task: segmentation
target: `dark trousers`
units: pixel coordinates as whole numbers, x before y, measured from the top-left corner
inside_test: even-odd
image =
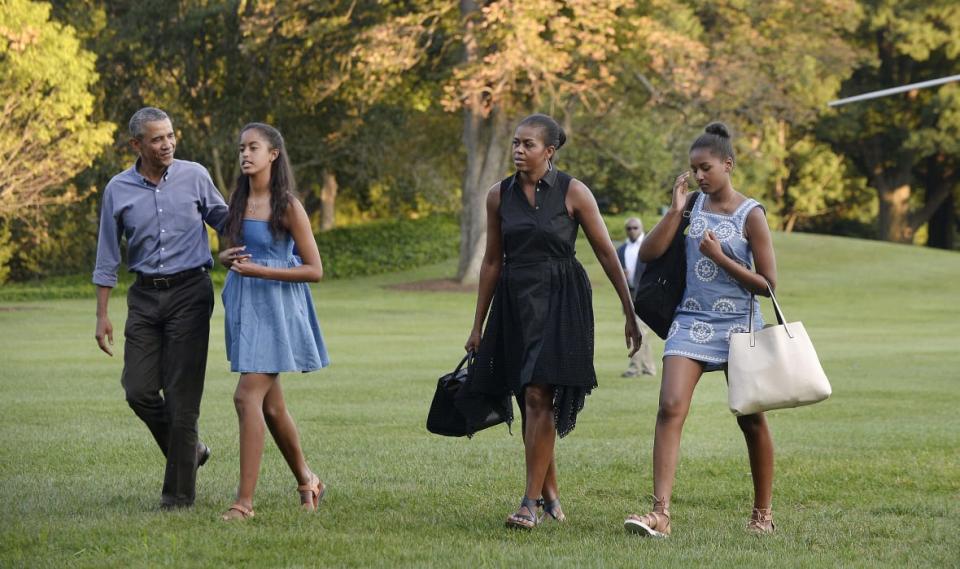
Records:
[[[121,380],[128,404],[147,426],[166,458],[166,467],[160,504],[167,506],[188,506],[194,503],[196,479],[199,411],[203,388],[209,339],[210,319],[214,303],[212,283],[208,274],[203,272],[168,289],[158,289],[145,285],[132,285],[128,293],[128,315],[125,328],[124,367]]]

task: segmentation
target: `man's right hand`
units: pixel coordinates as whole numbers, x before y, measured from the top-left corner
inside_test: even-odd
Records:
[[[108,316],[97,317],[96,332],[95,337],[97,341],[99,348],[104,352],[110,356],[114,356],[110,347],[113,345],[113,330],[111,321]]]

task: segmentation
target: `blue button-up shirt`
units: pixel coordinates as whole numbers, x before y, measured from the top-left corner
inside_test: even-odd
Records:
[[[117,272],[121,261],[120,242],[122,236],[127,238],[128,271],[150,274],[172,274],[201,266],[212,267],[213,263],[204,222],[221,232],[227,217],[227,206],[204,167],[194,162],[174,160],[156,186],[138,172],[139,160],[137,164],[114,177],[106,186],[102,203],[96,263],[92,283],[113,288],[117,282]]]

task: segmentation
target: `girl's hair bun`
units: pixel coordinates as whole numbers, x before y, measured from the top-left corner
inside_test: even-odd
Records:
[[[716,121],[708,124],[704,129],[705,132],[698,137],[691,146],[691,151],[698,148],[708,148],[712,155],[725,159],[729,158],[735,162],[735,155],[729,128],[722,122]]]
[[[731,137],[729,129],[724,123],[720,122],[712,122],[705,127],[705,132],[709,134],[713,134],[725,138],[729,138]]]

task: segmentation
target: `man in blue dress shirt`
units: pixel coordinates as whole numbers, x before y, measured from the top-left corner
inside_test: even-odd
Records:
[[[642,222],[637,218],[632,217],[627,220],[625,226],[627,239],[617,250],[618,257],[626,277],[631,297],[635,296],[639,282],[646,265],[639,258],[639,248],[644,236],[644,230]],[[635,377],[639,375],[656,375],[657,371],[652,352],[650,340],[652,337],[650,328],[638,317],[636,317],[637,324],[640,329],[642,338],[641,348],[631,357],[627,370],[623,372],[622,377]]]
[[[96,339],[100,349],[112,357],[113,329],[107,310],[111,289],[117,284],[121,238],[127,238],[127,268],[137,276],[128,293],[128,313],[125,328],[124,366],[121,380],[128,404],[147,426],[167,460],[160,505],[164,509],[191,506],[195,498],[196,468],[208,459],[210,450],[198,440],[197,424],[204,381],[209,335],[209,323],[214,303],[212,284],[207,270],[213,266],[205,223],[220,231],[227,218],[227,206],[203,165],[174,159],[176,137],[169,117],[159,109],[148,107],[138,110],[129,121],[131,145],[138,155],[135,165],[112,178],[104,190],[96,262],[92,280],[97,286],[97,312]]]

